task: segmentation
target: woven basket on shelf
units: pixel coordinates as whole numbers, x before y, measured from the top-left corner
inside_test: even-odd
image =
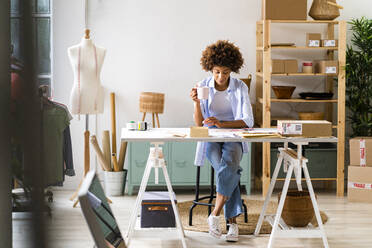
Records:
[[[324,113],[322,112],[298,112],[299,118],[301,120],[324,120]]]
[[[148,112],[149,113],[163,113],[164,109],[164,95],[163,93],[145,92],[141,92],[140,95],[140,112],[144,113]]]
[[[339,16],[340,16],[340,12],[339,9],[343,7],[337,5],[335,0],[313,0],[313,2],[311,8],[309,12],[309,16],[310,16],[315,20],[333,20]]]
[[[294,86],[272,86],[274,93],[278,99],[290,99],[296,87]]]

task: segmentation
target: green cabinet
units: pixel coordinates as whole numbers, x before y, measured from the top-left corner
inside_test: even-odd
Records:
[[[188,143],[179,143],[173,142],[175,143],[171,143],[170,157],[168,161],[172,166],[170,176],[171,180],[174,185],[194,185],[196,181],[196,169],[194,165],[194,159],[196,148],[196,143],[192,142]],[[200,185],[204,185],[209,183],[210,171],[210,167],[207,161],[200,171]]]
[[[194,163],[196,144],[195,142],[166,142],[163,146],[163,153],[166,161],[168,173],[173,186],[187,186],[194,187],[196,183],[196,169]],[[132,195],[135,187],[139,187],[140,185],[149,154],[150,143],[146,142],[128,142],[128,180],[127,184],[128,188],[128,194]],[[251,152],[249,151],[248,153],[244,154],[240,165],[243,169],[241,180],[241,185],[246,187],[247,194],[250,194],[251,168]],[[210,185],[210,172],[211,168],[210,163],[206,160],[205,165],[201,167],[200,184],[202,186]],[[152,170],[149,180],[148,186],[155,186],[154,177],[154,170]],[[162,171],[159,171],[159,185],[166,185]]]

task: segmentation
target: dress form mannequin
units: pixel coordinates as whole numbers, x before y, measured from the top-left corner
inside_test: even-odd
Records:
[[[72,114],[94,114],[103,113],[103,89],[100,80],[100,74],[106,52],[106,49],[95,45],[89,36],[89,31],[87,28],[85,37],[83,37],[80,43],[69,48],[68,49],[68,54],[74,73],[74,82],[70,96],[70,105]]]
[[[90,38],[90,33],[89,29],[85,29],[85,34],[80,43],[69,48],[68,49],[68,54],[74,74],[74,83],[71,91],[70,98],[71,114],[86,114],[86,130],[84,134],[84,177],[90,169],[90,162],[89,139],[90,135],[89,130],[89,114],[96,114],[103,113],[104,108],[103,107],[103,89],[100,80],[100,74],[106,52],[106,49],[101,47],[97,47]],[[79,187],[69,200],[75,200],[82,182],[81,180]],[[73,207],[77,207],[78,199],[73,205]]]

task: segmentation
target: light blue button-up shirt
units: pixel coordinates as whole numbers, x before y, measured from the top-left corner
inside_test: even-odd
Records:
[[[252,108],[249,98],[248,92],[248,88],[244,82],[238,79],[230,77],[229,85],[227,89],[227,92],[230,98],[230,101],[234,118],[234,120],[243,120],[248,127],[253,127],[254,123]],[[201,87],[205,86],[209,87],[209,95],[208,99],[201,99],[200,102],[201,111],[204,119],[211,117],[209,112],[210,106],[214,98],[215,92],[215,84],[213,76],[207,78],[200,82]],[[203,166],[206,156],[206,142],[198,142],[196,151],[195,160],[195,165],[199,166]],[[244,153],[248,152],[248,142],[242,142],[243,151]]]

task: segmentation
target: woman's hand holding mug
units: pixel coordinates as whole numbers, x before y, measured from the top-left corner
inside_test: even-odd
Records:
[[[190,95],[191,98],[194,102],[199,103],[200,103],[200,100],[198,98],[197,91],[197,87],[193,87],[191,90]]]

